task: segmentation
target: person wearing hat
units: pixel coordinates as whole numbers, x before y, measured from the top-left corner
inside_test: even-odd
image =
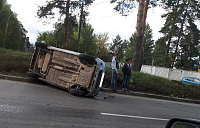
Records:
[[[122,68],[122,71],[124,75],[123,79],[122,90],[123,91],[127,91],[127,88],[128,82],[131,76],[131,69],[130,65],[131,61],[130,59],[126,59],[126,62]]]
[[[119,66],[118,59],[119,55],[117,52],[114,57],[113,55],[111,66],[112,68],[112,74],[111,85],[111,89],[114,91],[116,91],[117,87],[117,78]]]

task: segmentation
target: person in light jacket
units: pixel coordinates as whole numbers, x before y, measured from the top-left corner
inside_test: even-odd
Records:
[[[118,73],[119,65],[118,61],[119,55],[117,52],[114,57],[113,55],[111,66],[112,68],[112,74],[111,85],[111,89],[114,91],[116,91],[117,87],[117,77]]]

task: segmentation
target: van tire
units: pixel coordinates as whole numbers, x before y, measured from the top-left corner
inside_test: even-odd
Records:
[[[47,47],[48,45],[44,43],[38,42],[35,43],[36,47],[41,47],[39,48],[47,49]]]
[[[29,71],[26,73],[28,77],[31,77],[37,79],[39,78],[39,75]]]
[[[85,96],[86,95],[86,91],[78,89],[78,90],[74,88],[78,85],[74,85],[70,87],[69,92],[74,95],[79,96]]]
[[[74,95],[79,96],[85,96],[86,93],[85,92],[80,90],[70,89],[69,92]]]
[[[95,57],[88,55],[84,54],[80,54],[79,56],[80,62],[88,66],[88,67],[92,67],[94,65],[95,61]]]
[[[84,54],[80,54],[79,57],[79,58],[89,60],[94,62],[95,61],[95,57],[88,55]]]

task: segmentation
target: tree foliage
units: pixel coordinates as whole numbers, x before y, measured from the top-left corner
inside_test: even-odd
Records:
[[[124,58],[132,58],[134,52],[134,48],[136,41],[136,32],[133,34],[132,35],[129,39],[129,43],[128,44],[127,49],[124,56],[126,57]]]
[[[41,41],[45,41],[47,44],[52,46],[57,47],[57,42],[55,38],[54,39],[55,35],[55,32],[51,31],[45,31],[47,32],[39,33],[38,32],[38,36],[37,40],[41,42]]]
[[[163,38],[159,38],[155,43],[155,48],[153,52],[153,56],[152,60],[153,58],[152,62],[153,60],[152,64],[155,66],[161,66],[162,67],[164,62],[163,59],[165,55],[166,47],[166,43],[165,43],[167,39],[166,37],[161,37]]]
[[[95,56],[96,54],[96,50],[95,50],[97,47],[95,40],[96,40],[95,37],[94,30],[91,25],[88,24],[82,28],[81,39],[82,39],[80,45],[80,52],[87,53],[87,54]]]
[[[200,34],[198,29],[195,23],[199,18],[199,5],[200,3],[195,0],[160,0],[164,9],[165,9],[169,12],[163,15],[166,19],[165,26],[160,30],[165,36],[156,41],[155,47],[152,38],[152,31],[149,25],[145,25],[146,21],[147,11],[149,7],[156,6],[157,4],[155,0],[139,0],[134,2],[139,2],[138,17],[137,26],[137,30],[131,37],[129,41],[121,39],[120,35],[116,36],[109,48],[110,53],[119,53],[121,58],[131,58],[133,55],[133,67],[135,64],[134,70],[138,71],[141,67],[141,64],[151,65],[153,59],[154,65],[170,67],[170,65],[174,65],[178,68],[193,70],[195,69],[194,65],[197,65],[197,61],[199,57],[199,42]],[[93,28],[85,23],[83,27],[82,33],[80,39],[80,51],[92,55],[102,58],[104,60],[109,60],[110,56],[108,50],[108,45],[106,42],[108,39],[108,33],[93,35]],[[117,3],[115,10],[119,11],[123,15],[130,12],[128,10],[133,8],[138,4],[134,4],[132,0],[111,0],[111,3]],[[73,42],[77,42],[78,32],[78,27],[72,27],[71,32],[72,30],[71,38],[68,38]],[[58,27],[59,29],[55,29],[57,37],[63,37],[59,36],[59,32],[63,32],[65,29]],[[76,47],[76,43],[73,44],[72,48]]]
[[[137,25],[136,29],[137,29],[136,39],[135,48],[132,61],[132,69],[136,71],[140,71],[142,65],[143,59],[144,49],[143,45],[144,37],[144,33],[146,21],[147,13],[149,6],[149,5],[153,5],[153,7],[156,3],[156,1],[154,0],[135,0],[137,1],[129,0],[122,0],[124,1],[118,0],[111,0],[111,3],[117,3],[116,7],[114,9],[118,11],[118,12],[124,16],[124,13],[128,13],[127,12],[134,7],[136,7],[134,3],[135,2],[139,2],[137,18]],[[124,11],[127,10],[129,10],[128,11]],[[126,17],[126,14],[125,15]]]
[[[118,0],[111,0],[111,3],[116,3],[116,5],[114,9],[124,16],[127,16],[127,12],[128,14],[132,8],[137,7],[135,3],[139,2],[138,6],[137,23],[137,27],[136,42],[134,48],[134,52],[133,56],[132,67],[135,71],[139,71],[142,63],[144,59],[144,63],[145,62],[144,53],[145,50],[143,44],[144,46],[144,27],[146,22],[147,12],[149,7],[153,7],[158,5],[158,1],[162,7],[168,11],[169,12],[162,17],[166,17],[166,21],[165,25],[162,29],[161,32],[165,33],[164,38],[167,38],[166,42],[167,44],[165,51],[165,55],[163,61],[163,66],[165,66],[169,65],[169,56],[171,56],[171,67],[173,67],[176,63],[176,58],[180,58],[179,56],[183,55],[184,54],[188,56],[185,60],[191,61],[192,60],[188,58],[194,58],[199,53],[197,52],[187,52],[187,54],[182,51],[184,51],[183,47],[182,50],[179,45],[182,39],[186,41],[191,49],[193,45],[194,50],[195,51],[196,51],[199,40],[199,33],[197,28],[195,27],[194,22],[199,20],[200,15],[199,6],[200,8],[200,3],[198,0],[135,0],[122,0],[124,1]],[[171,49],[173,53],[174,54],[169,55],[170,51]],[[196,40],[194,42],[194,36]],[[194,47],[195,45],[194,44],[196,43],[196,47]],[[178,52],[182,52],[181,54]],[[190,37],[193,36],[193,38]],[[193,33],[191,34],[188,33]],[[188,40],[190,39],[191,41]]]
[[[194,63],[193,59],[198,57],[199,55],[199,51],[198,47],[200,38],[200,33],[196,25],[195,26],[195,21],[199,20],[200,18],[200,2],[197,1],[199,0],[179,0],[175,1],[173,0],[169,0],[165,2],[164,7],[168,12],[161,17],[166,17],[166,21],[163,27],[162,27],[161,31],[167,38],[167,48],[165,52],[164,66],[169,66],[173,68],[175,66],[176,68],[189,69],[194,69]],[[171,56],[171,61],[169,61],[169,56]]]
[[[73,32],[72,31],[76,24],[72,23],[75,21],[76,22],[77,17],[74,12],[79,8],[83,7],[83,5],[86,7],[90,5],[93,1],[94,0],[81,0],[83,1],[77,0],[72,0],[74,1],[68,0],[47,0],[46,3],[47,4],[43,6],[39,6],[38,13],[37,12],[38,18],[51,18],[49,19],[55,18],[56,10],[57,9],[60,15],[59,19],[57,24],[59,24],[59,22],[63,22],[64,24],[64,39],[63,46],[65,49],[69,49],[69,46],[74,44],[70,44],[75,40],[71,38],[74,36],[72,36]],[[85,9],[82,14],[83,14],[81,18],[85,20],[85,16],[89,15]],[[78,28],[81,29],[81,28],[82,27]],[[63,19],[65,20],[62,20]]]
[[[143,44],[144,50],[144,54],[143,63],[141,64],[147,65],[151,65],[153,56],[152,52],[153,54],[154,44],[154,40],[152,39],[153,37],[152,29],[151,29],[149,24],[147,24],[145,28],[144,35],[144,40]]]
[[[113,41],[110,45],[109,50],[112,54],[113,56],[116,52],[117,53],[120,55],[119,59],[121,62],[121,58],[123,62],[124,58],[125,60],[124,55],[126,52],[128,47],[129,41],[125,40],[122,40],[119,34],[118,34],[114,40],[113,38]]]
[[[150,27],[148,23],[145,28],[144,35],[144,44],[143,42],[144,50],[144,58],[142,64],[147,65],[151,65],[153,57],[153,50],[155,46],[154,44],[154,40],[152,39],[153,37],[152,29]],[[129,40],[129,43],[128,43],[126,51],[124,55],[125,55],[125,58],[132,58],[132,56],[135,50],[134,45],[135,47],[136,39],[136,32],[133,34],[132,35]]]
[[[108,52],[108,43],[105,43],[108,41],[109,37],[108,38],[108,33],[99,33],[101,34],[97,34],[96,37],[96,42],[97,48],[95,49],[96,53],[96,56],[100,58],[105,61],[110,61],[110,58]]]
[[[6,0],[1,0],[0,3],[0,37],[0,47],[3,47],[8,49],[19,50],[24,50],[24,42],[26,35],[27,31],[26,31],[21,23],[21,22],[18,21],[17,16],[11,9],[10,5],[9,4],[8,5]]]

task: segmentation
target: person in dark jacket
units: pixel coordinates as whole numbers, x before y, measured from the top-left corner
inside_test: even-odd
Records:
[[[130,65],[131,61],[130,59],[126,59],[126,62],[122,68],[122,71],[124,75],[123,79],[122,90],[123,91],[127,91],[127,88],[128,82],[131,76],[131,69]]]
[[[24,49],[25,47],[25,52],[30,52],[30,45],[29,38],[28,36],[25,40]]]

